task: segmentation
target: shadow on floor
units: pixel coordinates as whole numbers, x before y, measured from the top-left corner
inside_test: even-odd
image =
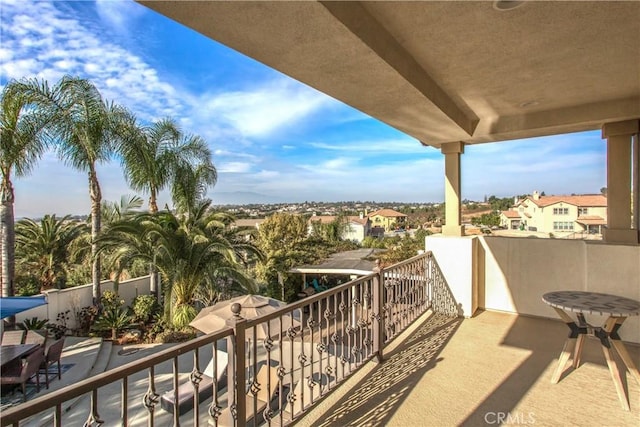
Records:
[[[442,360],[438,356],[461,324],[463,318],[452,318],[435,314],[416,330],[414,334],[403,343],[393,352],[385,355],[384,363],[375,368],[369,376],[354,387],[353,392],[344,397],[328,410],[322,422],[314,425],[321,427],[340,425],[374,426],[385,425],[422,376]]]

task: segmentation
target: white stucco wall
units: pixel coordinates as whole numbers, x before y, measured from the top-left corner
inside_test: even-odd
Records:
[[[88,284],[61,290],[56,289],[45,291],[47,304],[25,311],[16,315],[16,322],[18,323],[28,318],[36,317],[40,319],[47,319],[52,323],[57,323],[56,321],[58,314],[70,309],[72,313],[76,311],[92,304],[92,285]],[[150,283],[149,276],[144,276],[120,282],[118,290],[119,296],[125,300],[125,305],[130,305],[133,300],[137,295],[150,294]],[[109,281],[105,281],[101,283],[101,291],[109,290],[113,291],[113,282]],[[76,327],[75,322],[74,315],[70,314],[70,319],[67,325],[71,328]]]
[[[478,296],[476,283],[477,279],[476,256],[476,239],[472,237],[453,237],[438,235],[426,236],[425,244],[426,250],[433,253],[439,266],[456,301],[462,312],[462,316],[471,317],[478,307]]]
[[[601,242],[574,240],[518,238],[479,236],[478,258],[483,260],[478,282],[479,286],[479,306],[483,308],[554,318],[558,318],[555,311],[540,299],[544,293],[556,290],[578,290],[609,293],[640,300],[640,246],[612,245]],[[625,341],[640,343],[640,316],[628,318],[619,333]],[[599,316],[587,316],[587,320],[595,324],[600,324],[604,319]]]

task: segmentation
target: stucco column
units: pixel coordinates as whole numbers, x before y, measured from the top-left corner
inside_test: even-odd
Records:
[[[460,236],[464,235],[464,229],[461,223],[461,217],[460,178],[461,174],[460,159],[460,155],[464,153],[464,143],[460,142],[445,143],[441,147],[441,151],[445,156],[445,217],[446,223],[443,227],[442,231],[443,235],[450,236]]]
[[[623,243],[640,243],[639,229],[632,227],[631,203],[633,191],[638,189],[638,182],[637,173],[633,178],[634,182],[632,186],[632,175],[633,165],[637,163],[637,153],[634,153],[632,161],[632,141],[638,134],[640,130],[640,120],[628,120],[628,121],[605,124],[602,129],[602,136],[607,139],[607,226],[604,232],[604,240],[608,242]]]

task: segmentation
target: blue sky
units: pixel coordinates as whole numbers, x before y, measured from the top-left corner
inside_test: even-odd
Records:
[[[217,185],[209,195],[214,201],[234,192],[255,192],[278,202],[362,200],[413,202],[436,202],[444,200],[443,157],[436,149],[423,147],[414,139],[280,73],[196,33],[132,1],[48,1],[0,0],[1,25],[0,56],[0,85],[11,79],[39,77],[53,83],[66,74],[87,78],[94,82],[105,98],[130,108],[140,120],[149,122],[168,116],[177,119],[185,131],[203,136],[210,144],[219,176]],[[477,200],[492,194],[504,197],[539,190],[547,194],[592,193],[606,185],[606,145],[598,131],[584,133],[470,146],[462,157],[462,198]],[[47,153],[30,176],[13,180],[16,190],[15,216],[35,217],[47,213],[86,214],[90,207],[86,175],[66,167],[53,153]],[[101,166],[98,172],[104,200],[119,200],[122,194],[130,194],[117,161]],[[162,194],[161,205],[170,202],[166,194]]]

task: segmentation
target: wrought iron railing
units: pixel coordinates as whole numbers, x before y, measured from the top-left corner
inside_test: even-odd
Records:
[[[1,416],[1,426],[26,425],[35,420],[51,417],[50,426],[70,425],[63,416],[64,403],[89,393],[91,397],[87,416],[82,419],[86,426],[103,423],[105,413],[119,425],[137,425],[129,416],[135,406],[139,415],[141,404],[146,410],[145,425],[178,425],[182,422],[191,425],[285,425],[302,416],[315,403],[375,356],[382,361],[384,347],[429,308],[455,317],[459,311],[432,253],[426,253],[291,304],[255,319],[244,319],[239,316],[241,306],[232,307],[226,329],[187,342],[98,375],[4,411]],[[226,350],[228,387],[219,384],[217,376],[205,387],[211,387],[211,394],[200,400],[201,383],[205,374],[202,370],[202,357],[213,357],[213,366],[218,366],[217,356]],[[101,396],[101,387],[121,383],[118,409],[112,395],[108,400]],[[158,408],[161,395],[168,393],[175,405],[172,414]],[[147,388],[132,398],[129,390],[132,377]],[[181,403],[194,412],[181,415]],[[192,354],[192,362],[185,362],[185,355]],[[185,385],[190,393],[184,398]],[[101,407],[104,401],[109,407]],[[148,379],[141,378],[145,372]]]

